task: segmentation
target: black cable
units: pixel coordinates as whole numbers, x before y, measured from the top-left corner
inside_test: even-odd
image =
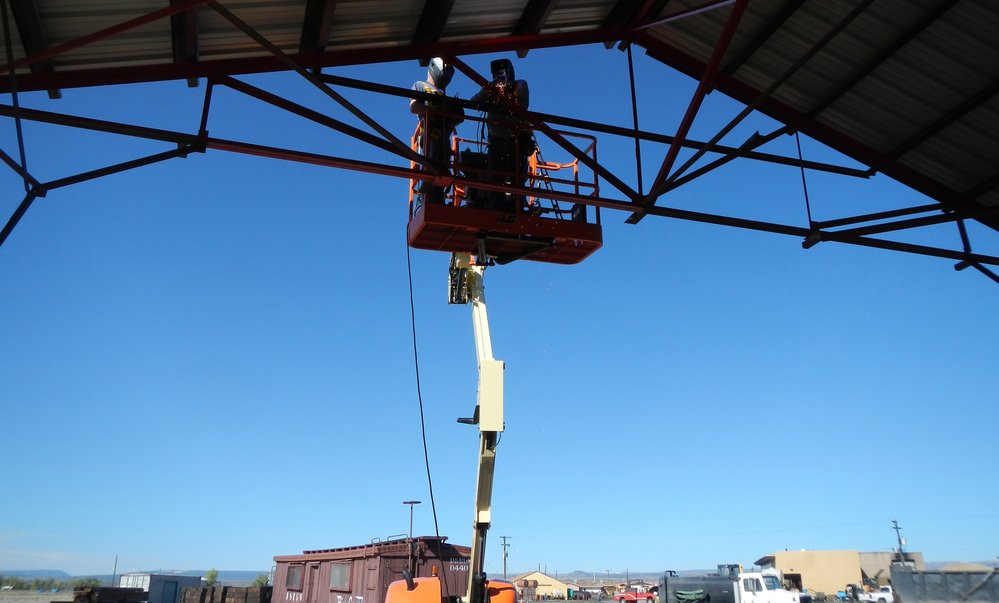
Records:
[[[437,555],[441,566],[440,570],[442,587],[445,598],[449,596],[445,570],[445,563],[443,553],[443,547],[440,535],[430,465],[425,422],[424,406],[422,397],[416,327],[411,258],[411,249],[408,243],[408,230],[407,228],[406,252],[412,334],[416,387],[418,401],[424,458],[434,524],[437,548]]]

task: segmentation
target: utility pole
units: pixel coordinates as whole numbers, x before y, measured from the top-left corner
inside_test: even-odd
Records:
[[[903,552],[903,545],[904,541],[900,535],[901,528],[898,524],[897,520],[892,520],[893,528],[896,532],[897,541],[898,543],[898,559],[901,564],[905,564],[905,560]]]
[[[421,501],[417,500],[409,500],[405,501],[402,501],[402,504],[409,505],[410,509],[410,518],[409,531],[408,533],[410,541],[412,539],[413,521],[413,509],[414,505],[421,504]]]
[[[409,571],[414,573],[415,567],[415,548],[412,540],[413,526],[413,510],[414,506],[422,502],[418,500],[407,500],[402,502],[402,504],[409,505],[410,511],[410,519],[408,537],[408,545],[410,561],[410,566]]]
[[[508,550],[509,545],[507,541],[511,536],[501,536],[502,541],[503,555],[503,577],[505,581],[507,578],[507,568]]]

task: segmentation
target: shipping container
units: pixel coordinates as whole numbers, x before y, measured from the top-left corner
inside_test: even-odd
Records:
[[[182,589],[190,587],[197,587],[201,585],[202,578],[198,576],[187,576],[179,575],[140,573],[128,573],[120,575],[118,586],[129,588],[140,588],[147,591],[147,603],[179,603]]]
[[[891,578],[896,603],[999,603],[999,568],[979,571],[919,570],[896,565],[891,567]]]

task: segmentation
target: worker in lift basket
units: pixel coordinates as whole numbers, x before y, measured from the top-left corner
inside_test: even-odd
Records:
[[[442,174],[447,172],[450,155],[451,139],[457,125],[464,120],[464,112],[460,104],[449,101],[444,90],[454,74],[454,67],[445,63],[441,57],[435,57],[430,61],[426,81],[419,81],[413,84],[412,90],[441,97],[439,101],[435,100],[414,99],[410,100],[410,112],[419,116],[420,124],[418,144],[425,157],[433,163]],[[444,189],[420,180],[417,190],[431,203],[444,203]]]
[[[530,124],[515,114],[509,105],[510,100],[526,110],[529,106],[529,89],[526,81],[516,79],[512,62],[506,58],[491,61],[492,80],[469,100],[483,104],[487,113],[488,169],[495,182],[523,186],[527,171],[527,159],[535,150]],[[492,195],[492,208],[505,211],[517,211],[519,205],[515,197],[499,193]]]

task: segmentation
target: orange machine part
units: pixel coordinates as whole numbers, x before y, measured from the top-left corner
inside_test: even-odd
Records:
[[[440,580],[436,577],[422,577],[413,579],[415,589],[409,590],[405,580],[394,581],[388,587],[385,598],[383,603],[442,603]],[[488,603],[516,603],[517,597],[515,587],[511,582],[502,580],[487,580]]]
[[[405,580],[393,581],[387,588],[384,603],[442,603],[440,579],[436,577],[422,577],[414,579],[415,588],[409,591]]]
[[[408,228],[409,246],[420,249],[454,252],[477,252],[480,238],[484,239],[487,254],[496,257],[518,257],[527,252],[532,252],[524,259],[563,264],[574,264],[580,262],[602,246],[601,225],[572,220],[559,220],[525,214],[513,214],[483,209],[442,204],[425,204],[411,216]]]
[[[516,603],[516,591],[514,586],[511,582],[500,580],[488,580],[487,585],[489,603]]]

